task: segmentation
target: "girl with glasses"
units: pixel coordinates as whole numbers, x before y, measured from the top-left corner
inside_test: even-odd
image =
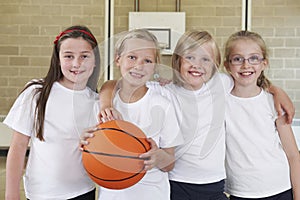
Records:
[[[256,33],[247,31],[241,31],[231,35],[228,40],[225,46],[225,60],[224,64],[234,81],[234,86],[226,101],[225,123],[226,131],[226,171],[227,175],[226,186],[226,191],[231,195],[229,199],[236,200],[246,200],[250,199],[269,200],[300,200],[300,157],[293,133],[291,128],[291,124],[286,123],[286,115],[278,116],[274,107],[274,100],[272,95],[267,90],[270,85],[270,81],[265,76],[264,72],[269,66],[269,62],[267,48],[264,41],[260,35]]]

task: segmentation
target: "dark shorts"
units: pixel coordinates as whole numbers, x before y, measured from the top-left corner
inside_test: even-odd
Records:
[[[221,180],[223,181],[207,184],[193,184],[181,182],[174,181],[170,181],[171,191],[171,200],[228,200],[228,199],[224,193],[224,180]]]
[[[293,198],[292,189],[286,191],[273,196],[262,198],[242,198],[234,196],[230,196],[230,200],[293,200]]]
[[[96,194],[96,189],[95,189],[91,191],[82,195],[78,196],[74,198],[68,199],[71,200],[95,200]]]
[[[81,195],[74,198],[68,199],[69,200],[95,200],[96,194],[96,189],[93,190],[87,193]],[[29,200],[28,198],[27,200]]]

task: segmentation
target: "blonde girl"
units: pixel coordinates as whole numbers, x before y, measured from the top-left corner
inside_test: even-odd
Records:
[[[218,200],[223,200],[227,198],[223,191],[225,175],[224,161],[225,157],[225,146],[224,111],[225,94],[231,85],[231,80],[227,77],[217,72],[221,61],[221,57],[218,45],[211,35],[206,31],[187,31],[178,41],[172,56],[173,82],[165,87],[156,87],[163,92],[166,90],[173,94],[174,102],[178,101],[177,114],[181,116],[180,126],[180,130],[185,139],[185,143],[176,148],[176,163],[174,169],[169,172],[169,176],[171,187],[171,200],[189,199],[193,200],[200,199],[207,200],[211,199]]]
[[[179,133],[179,127],[172,103],[154,90],[146,87],[146,82],[150,80],[160,59],[160,52],[157,40],[155,36],[146,30],[142,29],[135,29],[124,33],[116,43],[115,52],[115,61],[116,65],[120,70],[122,78],[119,82],[119,87],[113,99],[113,105],[122,115],[122,119],[134,123],[142,129],[149,139],[151,146],[151,150],[139,157],[143,158],[147,158],[144,163],[147,171],[146,175],[136,184],[128,188],[120,190],[113,190],[100,187],[99,192],[99,200],[113,199],[114,200],[168,200],[170,197],[170,189],[167,172],[171,170],[174,166],[174,148],[183,142],[181,135]]]
[[[53,52],[50,67],[46,77],[29,82],[21,92],[4,121],[4,123],[13,129],[13,135],[7,158],[6,173],[6,199],[20,199],[20,183],[23,172],[26,151],[30,141],[30,151],[24,177],[24,185],[26,198],[35,200],[54,199],[95,200],[95,185],[88,177],[83,167],[81,160],[81,153],[78,149],[78,144],[79,136],[83,129],[97,123],[97,106],[98,94],[95,92],[100,68],[100,56],[96,39],[88,28],[84,26],[73,26],[66,29],[57,36],[54,42]]]
[[[225,45],[225,60],[224,64],[227,70],[234,79],[234,86],[226,102],[226,108],[227,110],[225,119],[226,135],[226,173],[227,171],[226,191],[231,195],[229,199],[238,200],[246,199],[291,200],[300,200],[300,157],[291,127],[291,125],[286,123],[286,115],[278,116],[275,110],[273,97],[268,91],[270,84],[264,73],[269,66],[269,62],[266,44],[260,35],[254,32],[246,31],[240,31],[231,35]]]

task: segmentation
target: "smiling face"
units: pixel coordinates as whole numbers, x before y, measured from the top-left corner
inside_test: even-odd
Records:
[[[228,62],[227,60],[224,64],[226,68],[230,73],[234,79],[235,83],[235,87],[250,87],[254,88],[258,87],[257,84],[257,80],[264,69],[266,69],[268,63],[266,59],[264,59],[262,51],[259,45],[254,41],[250,39],[240,39],[233,42],[231,46],[231,49]],[[257,64],[250,64],[248,60],[244,60],[241,64],[237,65],[231,62],[243,59],[248,59],[250,58],[255,61],[255,57],[256,58],[262,61]]]
[[[156,55],[156,47],[153,42],[142,39],[133,38],[125,41],[125,46],[124,50],[121,54],[116,57],[116,64],[120,69],[122,77],[123,82],[126,83],[132,87],[137,87],[144,86],[146,82],[151,78],[153,74],[155,69]]]
[[[85,88],[88,80],[92,73],[95,66],[95,56],[91,45],[87,41],[80,37],[78,38],[69,38],[62,41],[60,48],[59,55],[61,70],[64,76],[60,83],[66,87],[70,89],[81,90]]]
[[[213,51],[210,44],[206,43],[194,49],[189,50],[182,55],[181,56],[180,70],[180,74],[184,81],[184,85],[182,86],[186,88],[186,89],[190,89],[197,90],[201,88],[203,84],[209,80],[212,76],[215,70],[215,66],[213,60],[212,55],[214,55]]]

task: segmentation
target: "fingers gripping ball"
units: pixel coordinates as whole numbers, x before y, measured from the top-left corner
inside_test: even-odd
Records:
[[[139,158],[139,155],[144,153],[151,149],[144,133],[135,125],[129,122],[121,120],[114,120],[100,124],[94,133],[94,137],[88,139],[89,145],[85,146],[82,154],[83,164],[88,174],[93,181],[99,185],[111,189],[123,189],[132,186],[142,179],[146,172],[144,170],[144,159]]]

